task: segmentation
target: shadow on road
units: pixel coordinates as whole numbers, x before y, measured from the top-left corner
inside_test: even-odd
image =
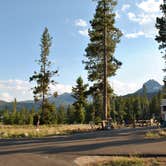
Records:
[[[143,137],[137,137],[143,134],[147,131],[147,127],[146,129],[141,128],[139,129],[131,129],[108,131],[99,132],[83,134],[78,134],[64,137],[48,138],[37,139],[27,140],[19,140],[19,142],[15,141],[17,140],[12,140],[5,142],[5,140],[1,140],[0,143],[0,147],[4,147],[2,151],[0,148],[0,155],[5,155],[21,153],[27,153],[48,154],[56,154],[65,153],[76,154],[80,154],[84,152],[88,153],[94,150],[99,151],[100,148],[122,147],[127,144],[128,148],[131,145],[135,146],[136,145],[143,145],[145,144],[148,148],[148,144],[165,142],[166,140],[165,138],[155,139],[144,139],[144,135]],[[105,137],[111,138],[102,142],[100,142],[94,141],[98,138],[104,139]],[[127,140],[123,139],[123,134],[127,134],[129,135],[129,139]],[[76,140],[85,140],[82,142],[80,142],[76,144],[75,143]],[[114,137],[120,138],[120,140],[116,140],[110,139]],[[88,139],[92,139],[94,140],[90,143],[89,143]],[[14,146],[11,150],[10,145]],[[70,141],[70,145],[69,143],[65,141]],[[19,145],[23,145],[21,147],[17,146]],[[43,143],[47,143],[48,144],[43,144]],[[28,143],[28,146],[24,146],[27,145]],[[34,145],[35,142],[35,147]],[[61,143],[60,145],[58,144]],[[166,152],[165,155],[166,157]]]
[[[44,138],[36,138],[28,139],[30,138],[10,139],[0,139],[0,147],[3,146],[21,145],[31,144],[33,143],[37,143],[58,142],[71,142],[79,140],[79,141],[88,139],[101,138],[111,137],[122,136],[128,136],[132,134],[132,135],[137,134],[137,136],[139,132],[139,135],[146,133],[148,129],[149,130],[153,128],[151,127],[147,127],[149,128],[139,128],[135,129],[131,128],[119,129],[104,131],[96,131],[88,133],[83,133],[70,135],[66,136],[67,135],[63,136],[48,137]]]

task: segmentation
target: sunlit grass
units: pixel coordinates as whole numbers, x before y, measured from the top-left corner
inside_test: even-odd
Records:
[[[90,125],[82,124],[78,124],[80,125],[53,125],[47,126],[49,125],[43,125],[38,128],[37,130],[35,126],[25,125],[22,126],[18,125],[0,125],[0,138],[27,138],[44,137],[54,135],[60,135],[76,133],[81,132],[86,132],[91,131]]]
[[[145,134],[145,137],[148,138],[159,138],[166,137],[166,130],[164,129],[160,129],[162,130],[154,131],[150,131]]]
[[[113,157],[115,158],[111,158],[113,159],[107,163],[108,162],[100,164],[97,166],[144,166],[143,160],[142,160],[138,158],[132,158],[118,157]]]
[[[159,166],[160,164],[157,160],[153,159],[145,159],[133,157],[112,157],[112,159],[108,162],[106,162],[98,164],[94,164],[94,166]]]

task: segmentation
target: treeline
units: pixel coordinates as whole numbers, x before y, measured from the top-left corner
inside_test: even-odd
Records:
[[[92,120],[93,118],[94,117],[88,114],[89,110],[85,110],[85,109],[80,113],[79,111],[75,109],[73,105],[69,105],[67,108],[63,105],[59,106],[56,110],[55,104],[54,106],[53,104],[49,106],[53,108],[50,108],[47,112],[47,116],[44,116],[44,120],[43,118],[43,114],[42,110],[35,111],[35,109],[27,110],[29,109],[23,108],[19,111],[11,110],[4,110],[0,111],[0,122],[7,125],[36,125],[39,118],[40,124],[72,124],[89,123],[89,120]],[[87,108],[91,105],[89,105],[85,108],[89,109]]]
[[[0,122],[4,124],[13,125],[36,125],[39,119],[41,125],[42,124],[63,124],[70,123],[71,121],[71,114],[73,119],[77,118],[75,117],[74,116],[74,110],[73,110],[71,105],[67,109],[66,107],[62,105],[58,108],[56,109],[55,105],[51,104],[50,105],[49,111],[47,111],[47,116],[44,116],[45,118],[43,122],[43,114],[42,110],[39,110],[37,111],[33,108],[29,110],[26,108],[22,108],[22,109],[17,111],[14,107],[13,110],[4,110],[0,111]],[[68,112],[69,112],[70,116],[68,116]],[[71,112],[72,112],[73,112],[72,115]]]
[[[75,103],[66,107],[62,105],[57,108],[52,104],[49,105],[49,111],[47,111],[47,115],[43,121],[43,114],[41,110],[36,111],[33,109],[29,110],[25,108],[20,109],[22,110],[17,111],[16,106],[17,104],[16,99],[13,103],[13,110],[11,111],[7,110],[7,109],[0,112],[0,119],[3,124],[18,125],[24,125],[28,124],[35,125],[40,118],[40,124],[69,124],[88,123],[91,121],[97,123],[101,121],[103,115],[102,110],[99,111],[101,103],[96,104],[87,102],[80,110],[78,107],[75,107]],[[120,124],[131,124],[135,121],[140,120],[147,120],[151,118],[154,118],[159,121],[160,119],[160,101],[162,97],[160,92],[149,100],[146,96],[139,96],[119,97],[115,96],[111,98],[110,103],[110,116],[113,122]]]
[[[134,122],[134,121],[143,120],[148,120],[152,118],[157,120],[160,121],[160,117],[161,112],[160,103],[162,97],[160,91],[158,94],[149,99],[145,96],[137,96],[121,97],[117,97],[111,101],[111,116],[114,122],[116,122],[120,124],[123,123],[130,124]]]

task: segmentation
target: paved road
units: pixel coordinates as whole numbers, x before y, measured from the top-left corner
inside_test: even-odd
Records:
[[[102,156],[106,155],[110,156],[115,155],[142,154],[150,156],[154,156],[154,155],[166,157],[166,138],[154,139],[145,139],[144,135],[150,128],[138,128],[136,129],[119,129],[111,131],[102,131],[94,132],[83,134],[78,134],[67,136],[52,137],[39,139],[4,140],[0,140],[0,166],[52,166],[52,165],[59,166],[75,166],[74,160],[81,156],[95,156],[97,155]]]

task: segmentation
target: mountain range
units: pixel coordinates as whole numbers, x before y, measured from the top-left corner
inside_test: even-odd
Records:
[[[148,97],[149,98],[150,98],[157,94],[162,89],[162,85],[161,85],[156,81],[152,79],[143,84],[142,88],[139,89],[135,92],[134,93],[125,95],[125,96],[138,95],[143,95],[144,91],[144,89],[146,89],[146,93]],[[50,102],[55,104],[58,108],[60,105],[64,105],[66,106],[70,104],[74,103],[75,99],[73,98],[71,93],[65,93],[60,95],[55,98],[54,97],[50,97],[49,100]],[[24,107],[28,109],[34,108],[37,109],[39,108],[39,104],[35,104],[34,102],[30,100],[31,101],[26,101],[18,102],[17,104],[17,108],[18,110]],[[0,100],[0,110],[2,110],[6,108],[10,109],[8,110],[12,109],[13,105],[13,103],[12,102],[8,102]]]
[[[53,96],[48,98],[48,100],[52,103],[56,105],[56,107],[59,107],[61,105],[67,106],[73,103],[74,103],[75,99],[73,98],[71,93],[64,93],[62,94],[57,96],[56,98],[54,97]],[[29,100],[27,101],[23,101],[17,102],[17,109],[19,110],[23,108],[23,107],[29,109],[35,108],[33,109],[37,110],[40,106],[40,104],[38,103],[34,103],[34,101],[33,100]],[[13,107],[13,102],[9,102],[3,101],[1,99],[0,104],[0,110],[5,110],[3,109],[8,108],[10,111]]]

